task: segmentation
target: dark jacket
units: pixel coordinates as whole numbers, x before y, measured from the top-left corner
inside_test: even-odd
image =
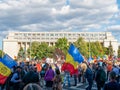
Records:
[[[38,83],[39,81],[39,76],[36,72],[32,71],[29,72],[24,76],[23,81],[25,85],[29,83]]]
[[[108,83],[107,82],[104,86],[104,89],[102,90],[120,90],[120,86],[119,83],[115,82],[116,81],[112,81]]]
[[[93,81],[93,71],[91,70],[92,69],[88,67],[86,70],[85,74],[85,78],[86,77],[88,81]]]

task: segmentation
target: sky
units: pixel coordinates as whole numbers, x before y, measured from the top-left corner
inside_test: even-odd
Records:
[[[9,32],[35,32],[46,32],[44,31],[50,32],[54,31],[59,32],[65,31],[72,32],[103,32],[105,31],[112,32],[112,33],[119,42],[120,40],[120,0],[0,0],[0,50],[2,47],[2,41],[6,36]]]

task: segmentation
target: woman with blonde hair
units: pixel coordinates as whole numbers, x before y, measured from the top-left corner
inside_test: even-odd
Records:
[[[23,89],[24,90],[42,90],[42,89],[38,84],[34,83],[30,83],[26,85]]]

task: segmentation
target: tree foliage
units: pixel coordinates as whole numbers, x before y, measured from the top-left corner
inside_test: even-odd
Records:
[[[118,58],[120,58],[120,45],[118,48]]]
[[[67,39],[65,38],[59,38],[55,44],[55,46],[49,46],[48,43],[43,42],[41,43],[40,43],[36,41],[31,43],[30,47],[28,48],[27,53],[25,53],[26,51],[21,47],[18,53],[18,58],[23,58],[24,60],[26,54],[28,56],[26,57],[31,57],[33,59],[40,59],[48,57],[52,57],[52,58],[57,54],[55,53],[61,54],[58,56],[65,56],[67,54],[69,46],[69,43]],[[101,57],[106,54],[107,55],[113,55],[113,49],[110,41],[110,46],[108,48],[104,47],[103,46],[100,42],[96,41],[97,42],[87,42],[82,38],[81,37],[75,42],[74,43],[74,44],[79,50],[81,54],[88,58],[90,56],[99,56]],[[120,57],[120,47],[118,53]]]
[[[89,51],[88,53],[88,48],[87,44],[84,39],[80,37],[75,43],[74,41],[75,46],[79,49],[80,53],[86,57],[88,57]]]
[[[40,59],[48,57],[52,57],[52,54],[54,50],[54,47],[48,46],[48,44],[44,42],[41,43],[37,42],[32,42],[31,47],[32,48],[29,47],[28,49],[28,53],[31,54],[31,58],[34,59]],[[31,50],[31,51],[30,52],[30,50]]]
[[[114,53],[113,48],[111,42],[111,40],[108,48],[109,56],[113,56]]]
[[[60,49],[66,54],[67,54],[68,48],[68,40],[65,38],[59,38],[56,43],[55,46],[55,47]]]
[[[21,60],[25,60],[25,49],[24,51],[23,47],[20,47],[18,54],[18,57],[17,58]]]
[[[0,58],[2,58],[4,54],[4,53],[1,49],[0,51]]]

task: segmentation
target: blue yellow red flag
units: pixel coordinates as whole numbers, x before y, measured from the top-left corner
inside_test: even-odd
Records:
[[[69,66],[69,68],[64,67],[64,70],[66,70],[70,71],[72,67],[72,71],[71,74],[77,73],[76,72],[78,68],[79,63],[83,62],[84,60],[84,59],[78,49],[72,44],[71,44],[69,48],[68,52],[66,56],[66,60],[65,63],[67,63],[63,66]],[[71,68],[70,69],[70,67],[71,67]],[[74,71],[74,72],[73,73],[73,71]]]
[[[13,60],[10,56],[6,55],[5,54],[3,58],[0,58],[0,84],[4,84],[7,79],[11,73],[11,68],[17,64],[17,62]]]
[[[8,67],[8,68],[12,68],[13,66],[17,66],[17,62],[13,59],[7,54],[5,54],[2,59],[2,63]]]
[[[84,60],[83,56],[82,56],[77,47],[76,47],[72,44],[71,44],[69,49],[68,52],[73,58],[73,60],[78,62],[79,63],[83,62]]]

